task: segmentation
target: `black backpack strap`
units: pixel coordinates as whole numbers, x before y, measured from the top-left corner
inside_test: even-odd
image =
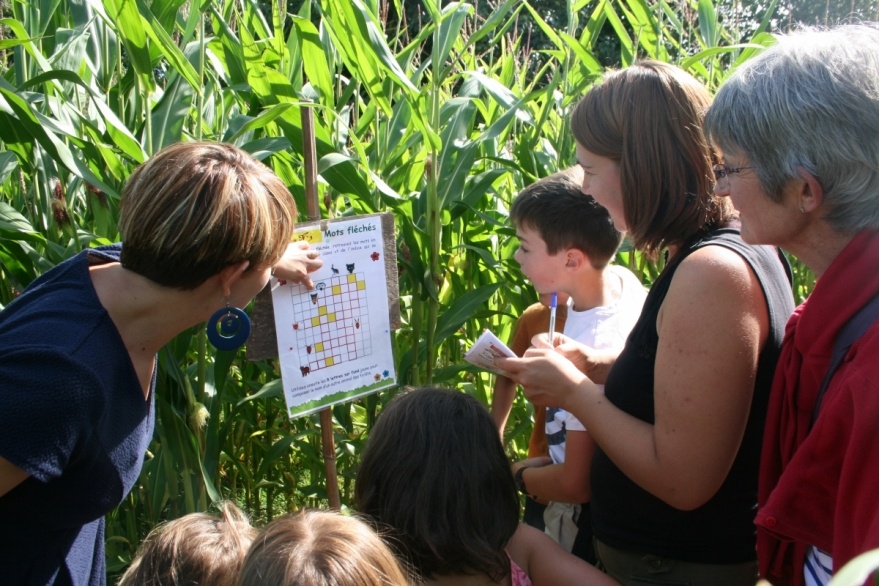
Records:
[[[878,319],[878,296],[875,294],[868,303],[851,318],[841,329],[836,337],[830,364],[824,378],[815,402],[811,421],[811,425],[817,420],[823,398],[831,379],[853,343],[857,340],[866,332],[870,325]]]

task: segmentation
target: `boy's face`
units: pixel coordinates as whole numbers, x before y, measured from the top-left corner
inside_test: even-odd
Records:
[[[563,249],[554,254],[549,254],[545,242],[538,232],[528,225],[519,225],[516,230],[521,245],[514,254],[514,258],[520,265],[523,273],[528,278],[540,295],[560,290],[565,274],[566,253]]]

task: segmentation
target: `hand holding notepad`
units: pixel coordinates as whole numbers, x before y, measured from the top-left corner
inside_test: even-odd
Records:
[[[483,334],[479,337],[472,348],[468,351],[464,357],[465,360],[479,367],[504,376],[510,376],[507,372],[500,369],[494,365],[494,359],[501,357],[517,357],[517,355],[511,350],[489,330],[484,330]]]

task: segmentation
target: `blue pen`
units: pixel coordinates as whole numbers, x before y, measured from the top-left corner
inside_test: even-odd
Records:
[[[548,340],[551,346],[555,346],[553,341],[554,339],[555,324],[556,320],[557,304],[557,293],[553,292],[551,296],[550,307],[550,320],[549,329]]]

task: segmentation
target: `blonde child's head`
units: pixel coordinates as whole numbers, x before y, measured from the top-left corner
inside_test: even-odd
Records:
[[[375,530],[359,518],[331,511],[304,510],[277,518],[266,526],[254,541],[243,563],[239,580],[240,585],[407,585],[412,582],[391,550],[382,540]]]
[[[206,513],[192,513],[162,524],[153,529],[141,545],[132,562],[120,581],[119,585],[236,585],[242,561],[257,531],[252,527],[244,513],[232,503],[226,502],[220,506],[219,516]]]

